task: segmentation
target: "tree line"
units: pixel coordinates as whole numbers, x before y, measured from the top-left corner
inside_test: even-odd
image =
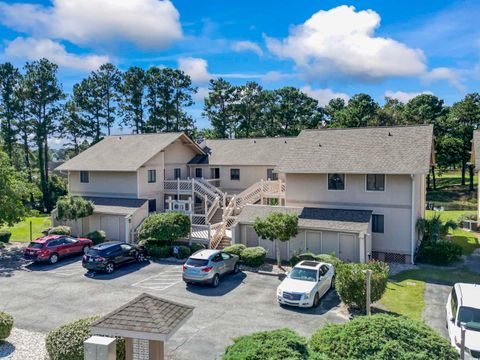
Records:
[[[320,106],[318,101],[295,87],[285,87],[269,91],[253,81],[238,86],[220,78],[210,80],[207,94],[204,100],[203,115],[210,123],[210,128],[198,129],[188,110],[194,103],[194,98],[198,91],[187,74],[177,69],[153,67],[146,69],[131,67],[123,72],[112,64],[105,64],[74,85],[69,95],[65,92],[58,78],[58,66],[45,59],[26,63],[21,70],[9,63],[0,64],[0,143],[15,171],[24,173],[29,183],[37,185],[40,195],[31,190],[28,202],[39,210],[51,211],[58,196],[65,193],[65,182],[49,173],[49,166],[52,156],[51,141],[59,138],[64,145],[62,158],[72,157],[118,129],[135,134],[158,132],[184,131],[194,138],[226,138],[296,136],[303,129],[326,127],[353,127],[422,124],[433,124],[436,139],[437,167],[443,169],[458,167],[462,169],[462,185],[470,178],[470,188],[473,189],[473,166],[469,162],[472,136],[480,121],[480,95],[473,92],[451,106],[445,106],[444,101],[433,95],[422,94],[405,103],[387,97],[384,104],[377,103],[371,96],[362,93],[352,96],[348,101],[340,98],[332,99],[326,106]],[[435,168],[432,168],[432,185],[435,186]]]

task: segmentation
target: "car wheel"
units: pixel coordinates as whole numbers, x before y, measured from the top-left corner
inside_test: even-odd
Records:
[[[85,254],[90,250],[90,246],[86,245],[88,246],[83,247],[83,254]]]
[[[58,254],[55,253],[51,255],[49,259],[50,264],[54,264],[58,262],[59,258]]]
[[[233,274],[237,274],[239,271],[239,265],[240,264],[236,263],[233,270]]]
[[[139,262],[140,263],[145,261],[145,255],[142,253],[138,253],[137,258],[137,262]]]
[[[315,306],[315,308],[319,306],[320,300],[319,295],[317,292],[314,297],[313,306],[314,308]]]
[[[331,285],[330,288],[333,289],[335,288],[335,276],[333,276],[331,281]]]
[[[220,278],[218,274],[215,274],[212,281],[212,287],[217,287],[219,286]]]
[[[108,274],[112,274],[115,269],[115,267],[114,263],[110,262],[108,263],[107,264],[105,268],[105,272]]]

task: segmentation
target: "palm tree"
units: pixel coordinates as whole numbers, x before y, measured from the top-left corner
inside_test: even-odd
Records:
[[[455,221],[449,220],[445,223],[440,219],[440,215],[436,215],[430,219],[418,219],[416,226],[420,238],[420,242],[427,241],[437,241],[443,237],[447,235],[450,229],[455,229],[459,226]]]

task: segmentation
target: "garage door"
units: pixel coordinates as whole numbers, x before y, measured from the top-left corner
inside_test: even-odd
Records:
[[[100,223],[101,229],[105,231],[107,240],[122,240],[120,236],[120,222],[121,218],[117,216],[109,215],[101,215],[100,218]]]
[[[318,254],[322,253],[322,245],[321,247],[322,233],[320,232],[315,232],[307,231],[306,234],[306,251],[311,253]]]
[[[338,256],[339,244],[338,233],[332,232],[323,232],[322,235],[322,250],[321,252],[325,254],[329,254],[333,253],[337,256]]]
[[[245,226],[246,245],[247,247],[251,247],[258,246],[258,237],[255,231],[252,226]]]
[[[356,248],[357,250],[357,244],[356,237],[351,234],[339,234],[340,249],[339,258],[344,261],[353,262],[357,262],[358,258]]]

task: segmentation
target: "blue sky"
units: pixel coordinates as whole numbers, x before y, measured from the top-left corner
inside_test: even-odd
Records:
[[[26,61],[46,57],[60,64],[60,76],[66,91],[70,91],[73,84],[105,61],[111,61],[123,69],[133,65],[144,67],[155,66],[179,67],[191,75],[199,90],[196,105],[190,110],[200,128],[209,125],[201,116],[202,100],[209,78],[221,76],[236,84],[255,81],[270,89],[288,85],[300,87],[323,104],[333,97],[347,98],[358,92],[370,93],[381,104],[386,95],[405,101],[422,92],[432,93],[444,99],[448,105],[460,99],[467,93],[477,91],[480,79],[480,26],[480,1],[354,1],[350,2],[299,0],[294,1],[212,0],[204,1],[180,0],[171,2],[154,0],[72,0],[32,1],[0,1],[0,61],[10,61],[20,66]]]

